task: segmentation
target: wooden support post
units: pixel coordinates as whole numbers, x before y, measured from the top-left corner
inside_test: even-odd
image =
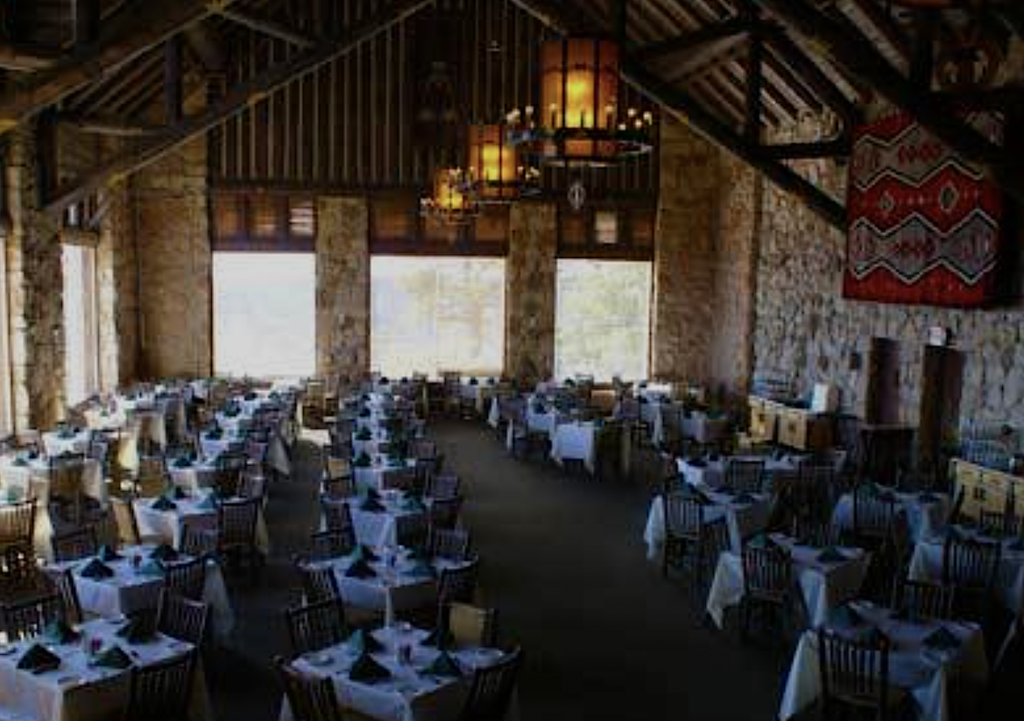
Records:
[[[164,63],[164,81],[165,115],[167,124],[177,123],[183,116],[183,99],[182,44],[180,36],[176,35],[168,39],[165,44]]]
[[[101,12],[99,0],[74,0],[74,45],[77,50],[95,41],[99,31]]]

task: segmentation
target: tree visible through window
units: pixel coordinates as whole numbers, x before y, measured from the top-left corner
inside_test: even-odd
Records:
[[[563,259],[558,261],[555,366],[556,377],[560,379],[577,375],[591,375],[597,380],[607,381],[616,376],[632,380],[646,378],[648,366],[651,263],[643,262],[577,260]]]
[[[372,309],[371,344],[371,362],[373,368],[388,376],[408,376],[418,372],[434,375],[444,371],[458,371],[468,375],[499,375],[503,366],[505,265],[502,259],[474,258],[373,256],[371,267]]]

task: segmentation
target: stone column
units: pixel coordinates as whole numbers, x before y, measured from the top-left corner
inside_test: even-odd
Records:
[[[506,300],[505,374],[527,384],[550,378],[554,372],[557,247],[557,213],[554,204],[518,203],[511,207],[509,234],[509,249],[506,266]]]
[[[660,196],[657,216],[654,273],[654,304],[652,312],[652,351],[651,376],[662,379],[706,383],[710,375],[709,353],[716,327],[713,310],[714,296],[714,260],[719,184],[719,151],[679,122],[666,115],[660,128]]]
[[[141,322],[141,373],[151,378],[182,376],[208,376],[212,371],[212,289],[207,185],[206,138],[197,138],[135,175],[132,180],[136,198],[136,237],[139,250],[139,266]]]
[[[34,124],[30,123],[9,131],[6,186],[10,216],[10,230],[5,247],[8,286],[12,399],[14,427],[18,430],[49,427],[64,415],[64,344],[61,249],[58,220],[39,209]]]
[[[129,383],[137,376],[138,325],[137,258],[130,200],[126,181],[118,181],[103,190],[100,202],[108,207],[100,223],[99,243],[97,249],[97,274],[99,329],[100,383],[102,391],[110,391]]]
[[[320,197],[317,202],[316,272],[316,372],[320,377],[359,380],[370,370],[370,264],[368,206],[365,198]]]

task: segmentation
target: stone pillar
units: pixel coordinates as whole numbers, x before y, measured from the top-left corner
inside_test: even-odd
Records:
[[[651,376],[661,379],[705,383],[710,377],[710,350],[717,323],[713,314],[714,291],[714,260],[719,184],[719,151],[679,122],[666,115],[660,128],[660,193],[656,227],[654,275],[654,305],[652,311],[652,351]]]
[[[99,329],[100,385],[102,390],[109,391],[130,383],[137,375],[138,326],[138,286],[136,246],[127,182],[119,181],[103,190],[101,201],[107,208],[100,224],[99,243],[97,249],[97,277]]]
[[[141,349],[140,374],[152,378],[180,376],[206,376],[212,373],[212,289],[207,184],[206,139],[197,138],[134,176],[132,180],[136,199],[136,240],[139,251]]]
[[[320,197],[317,204],[316,273],[316,372],[320,377],[359,380],[370,370],[370,263],[368,206],[365,198]]]
[[[8,144],[6,188],[10,220],[10,231],[6,245],[6,259],[9,307],[12,401],[15,430],[49,427],[64,415],[64,345],[61,247],[57,219],[40,211],[38,191],[34,124],[28,123],[7,133]]]
[[[554,374],[554,365],[557,252],[557,213],[554,204],[518,203],[511,207],[509,234],[509,249],[506,265],[506,300],[505,374],[526,384],[548,379]]]

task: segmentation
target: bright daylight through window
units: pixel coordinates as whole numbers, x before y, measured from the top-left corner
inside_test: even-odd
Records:
[[[315,369],[315,256],[310,253],[245,253],[217,252],[213,258],[215,372],[219,375],[244,375],[280,378],[291,378],[312,375]]]
[[[580,375],[591,376],[600,381],[607,381],[617,376],[628,381],[647,378],[648,367],[650,295],[651,289],[651,263],[644,262],[575,260],[558,260],[555,362],[555,376],[559,379]]]
[[[388,376],[409,376],[417,372],[436,375],[444,371],[459,371],[467,375],[499,375],[502,369],[504,346],[504,311],[505,263],[503,259],[375,256],[371,265],[372,308],[371,357],[372,368]]]
[[[99,390],[98,355],[98,324],[95,285],[95,249],[91,247],[65,244],[62,248],[63,304],[65,339],[65,394],[68,405],[78,403]]]

